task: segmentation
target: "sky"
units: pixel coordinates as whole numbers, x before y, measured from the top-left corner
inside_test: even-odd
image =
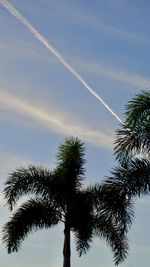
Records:
[[[40,165],[53,169],[55,165],[58,146],[69,136],[78,136],[85,143],[86,173],[86,184],[100,183],[117,163],[113,155],[113,144],[116,130],[119,126],[119,122],[81,83],[23,24],[8,12],[0,2],[0,6],[0,152],[0,226],[2,227],[11,215],[3,203],[3,187],[9,173],[19,166],[26,166],[30,164]],[[34,27],[63,57],[84,79],[89,86],[100,96],[120,119],[124,119],[125,106],[132,97],[143,89],[148,89],[150,85],[150,62],[149,58],[150,36],[149,28],[150,20],[149,16],[150,2],[138,0],[95,0],[91,1],[75,0],[11,0],[8,2],[19,11]],[[62,224],[53,229],[39,231],[28,236],[24,242],[19,252],[8,255],[4,246],[0,240],[0,261],[2,267],[23,267],[46,266],[57,267],[62,265],[63,229]],[[128,234],[130,248],[126,261],[120,266],[127,267],[148,267],[150,258],[149,224],[150,220],[149,210],[150,206],[149,196],[136,201],[134,222]],[[95,238],[92,246],[87,255],[79,258],[75,249],[73,235],[72,237],[72,266],[91,267],[109,267],[114,266],[111,250],[106,244],[105,240]]]

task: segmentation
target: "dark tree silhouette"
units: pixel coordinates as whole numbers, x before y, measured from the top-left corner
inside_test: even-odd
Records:
[[[117,191],[126,199],[130,200],[134,202],[135,198],[150,193],[150,91],[142,91],[131,100],[126,107],[125,117],[125,121],[124,123],[117,132],[117,136],[114,150],[116,158],[119,162],[119,166],[114,168],[110,176],[105,180],[104,184],[105,190],[112,192]]]
[[[10,174],[5,184],[4,194],[7,205],[12,210],[22,196],[31,194],[33,197],[22,204],[15,212],[9,221],[5,225],[3,229],[3,240],[9,253],[16,251],[20,248],[22,242],[31,231],[54,226],[59,223],[64,223],[64,241],[63,254],[64,258],[63,267],[71,267],[70,258],[70,232],[74,232],[77,252],[81,255],[87,252],[95,235],[105,239],[112,249],[114,256],[115,264],[118,264],[124,260],[127,254],[128,246],[126,236],[127,231],[132,219],[132,202],[127,199],[123,198],[117,190],[113,193],[100,185],[90,186],[86,188],[83,184],[85,170],[84,169],[84,150],[83,143],[77,138],[70,138],[66,139],[65,143],[60,145],[57,157],[57,163],[56,168],[52,171],[41,167],[31,166],[27,168],[19,168]]]

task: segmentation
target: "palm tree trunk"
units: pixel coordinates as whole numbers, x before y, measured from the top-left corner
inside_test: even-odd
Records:
[[[64,240],[63,255],[63,267],[71,267],[71,263],[70,258],[71,254],[70,243],[70,228],[65,225],[64,234]]]

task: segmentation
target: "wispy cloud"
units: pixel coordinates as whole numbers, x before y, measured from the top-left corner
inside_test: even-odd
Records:
[[[0,90],[0,102],[1,108],[9,110],[14,112],[20,115],[22,115],[29,119],[37,123],[41,126],[42,125],[45,129],[66,135],[78,136],[79,137],[89,142],[91,142],[99,146],[101,146],[108,149],[112,148],[113,141],[112,137],[104,133],[99,130],[95,130],[86,126],[82,123],[77,122],[73,122],[73,119],[68,117],[67,115],[57,114],[53,111],[47,110],[43,107],[44,108],[41,108],[41,104],[37,104],[30,102],[29,101],[25,99],[12,94],[8,91]]]
[[[96,63],[97,62],[82,61],[79,59],[76,64],[84,71],[88,72],[88,73],[100,76],[106,77],[113,80],[119,81],[125,83],[131,84],[136,86],[144,88],[148,88],[150,85],[150,79],[148,79],[139,74],[135,74],[125,70],[118,70],[111,67],[106,67]]]
[[[142,45],[149,45],[150,43],[150,38],[148,38],[144,36],[142,36],[142,33],[137,34],[126,29],[124,29],[115,25],[110,25],[110,23],[104,22],[105,21],[99,18],[101,17],[97,15],[93,16],[89,13],[83,8],[83,10],[80,6],[80,9],[73,3],[68,2],[64,1],[55,1],[51,4],[50,1],[44,1],[44,4],[47,9],[47,10],[53,8],[53,11],[57,14],[54,14],[58,16],[58,9],[60,12],[60,6],[62,6],[61,11],[61,15],[64,16],[63,21],[66,20],[71,23],[75,23],[77,24],[82,23],[82,26],[90,27],[94,29],[94,30],[111,37],[114,37],[123,41],[130,43]],[[109,6],[111,3],[112,7],[115,3],[113,0],[113,3],[109,1]],[[43,3],[43,1],[39,1],[42,5],[43,9],[44,8]],[[118,7],[119,3],[118,0],[116,6]],[[135,5],[134,8],[135,10]]]
[[[81,14],[80,11],[77,15],[80,20],[86,23],[86,25],[88,25],[92,27],[96,30],[108,35],[117,37],[117,38],[127,42],[129,43],[133,43],[137,45],[138,44],[142,44],[149,45],[150,43],[150,39],[147,38],[128,31],[114,26],[112,26],[101,21],[97,18],[93,18],[90,16],[86,14]]]
[[[47,54],[44,49],[40,47],[38,43],[33,43],[28,41],[24,41],[21,39],[14,39],[14,37],[10,36],[2,36],[1,34],[0,43],[0,51],[4,53],[5,53],[5,57],[10,59],[10,57],[16,58],[17,56],[17,60],[21,55],[21,58],[25,58],[25,59],[29,58],[30,59],[35,58],[46,61],[52,62],[53,64],[57,62],[52,57],[50,57],[48,59]]]
[[[104,64],[102,65],[96,62],[87,60],[83,60],[80,58],[75,58],[67,55],[67,52],[66,54],[66,58],[70,57],[70,61],[81,71],[83,71],[96,76],[105,77],[108,79],[117,81],[133,85],[139,88],[148,88],[150,85],[150,79],[147,78],[142,75],[135,73],[122,69],[117,69],[114,67],[110,66],[109,62],[104,62]],[[34,44],[35,45],[27,43],[29,42],[24,42],[20,40],[14,40],[13,38],[9,37],[0,40],[0,49],[1,47],[6,50],[8,55],[8,51],[11,53],[12,57],[17,57],[19,56],[27,58],[27,57],[40,59],[40,61],[49,62],[49,66],[52,62],[52,66],[53,66],[58,64],[57,60],[56,62],[53,57],[47,57],[47,54],[40,48]]]

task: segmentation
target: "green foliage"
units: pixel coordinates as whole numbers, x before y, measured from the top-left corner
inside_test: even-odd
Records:
[[[130,101],[129,102],[126,108],[125,118],[126,116],[125,124],[129,127],[135,130],[139,130],[140,129],[142,130],[146,130],[150,129],[150,91],[148,91],[143,90],[140,94],[138,94]]]
[[[128,104],[126,107],[125,118],[125,122],[117,132],[117,136],[115,144],[115,148],[114,151],[117,159],[121,163],[128,161],[129,156],[130,157],[134,157],[136,155],[143,154],[147,154],[147,156],[150,152],[150,134],[149,136],[150,130],[150,91],[142,91],[141,93],[136,95]]]

